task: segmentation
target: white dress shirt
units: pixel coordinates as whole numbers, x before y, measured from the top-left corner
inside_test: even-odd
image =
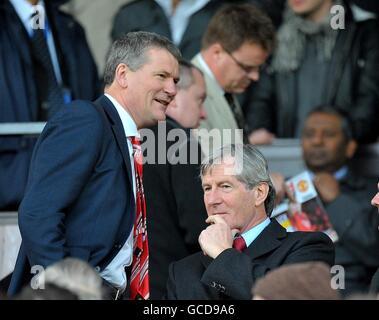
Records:
[[[169,21],[171,32],[172,37],[174,44],[179,45],[179,44],[188,25],[190,17],[197,12],[203,8],[210,0],[181,0],[173,13],[172,0],[155,0],[161,7],[165,13]]]
[[[132,262],[133,252],[133,235],[134,227],[125,243],[118,253],[103,271],[100,272],[101,277],[122,291],[124,291],[127,285],[127,280],[125,272],[125,267],[130,266]],[[134,121],[128,112],[109,94],[104,94],[112,103],[116,109],[120,117],[124,130],[127,141],[129,152],[133,178],[135,175],[133,152],[133,147],[129,137],[135,136],[139,137],[138,129]],[[135,179],[132,179],[133,183],[133,189],[134,199],[136,199],[136,184]]]

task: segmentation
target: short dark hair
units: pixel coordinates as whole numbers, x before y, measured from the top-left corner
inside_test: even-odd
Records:
[[[227,5],[222,7],[212,18],[202,39],[202,49],[206,49],[214,43],[220,43],[223,48],[229,52],[232,52],[239,49],[246,42],[254,43],[262,46],[264,50],[271,51],[273,50],[275,39],[275,29],[270,18],[258,8],[250,4],[241,4],[237,5]]]
[[[170,40],[163,36],[154,33],[142,31],[130,32],[124,35],[113,43],[107,57],[104,74],[104,82],[105,86],[109,85],[113,82],[116,68],[120,63],[124,63],[133,71],[135,71],[144,65],[147,61],[146,51],[153,48],[165,49],[179,61],[181,58],[181,54],[179,50]]]
[[[337,117],[341,119],[341,127],[346,141],[348,141],[356,139],[356,137],[353,122],[349,113],[345,110],[340,107],[332,105],[322,105],[313,109],[308,113],[307,118],[307,119],[312,115],[317,113],[321,113],[338,116]]]

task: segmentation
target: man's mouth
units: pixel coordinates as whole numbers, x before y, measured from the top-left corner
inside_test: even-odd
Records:
[[[167,107],[171,101],[172,100],[166,99],[161,99],[155,98],[154,100],[159,103],[163,105],[167,108]]]

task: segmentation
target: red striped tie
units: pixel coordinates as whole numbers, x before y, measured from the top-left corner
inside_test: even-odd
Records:
[[[149,299],[149,281],[148,266],[149,257],[148,244],[146,220],[146,206],[142,180],[142,153],[139,139],[136,137],[131,137],[131,141],[133,146],[133,153],[136,182],[136,217],[134,225],[134,237],[133,256],[131,276],[130,287],[130,300],[142,299],[146,300]]]

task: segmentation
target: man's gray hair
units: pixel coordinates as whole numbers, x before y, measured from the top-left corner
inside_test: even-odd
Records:
[[[136,32],[130,32],[124,35],[113,43],[111,48],[107,56],[104,74],[104,83],[106,87],[113,82],[117,66],[121,63],[126,64],[132,71],[136,71],[146,63],[148,62],[148,58],[146,54],[148,50],[153,48],[164,49],[173,55],[178,61],[182,58],[179,49],[169,40],[165,37],[157,34],[143,31]]]
[[[275,204],[275,197],[276,193],[272,182],[270,178],[267,162],[263,155],[258,149],[251,145],[234,144],[226,145],[214,151],[213,153],[203,160],[200,170],[200,176],[202,177],[213,169],[214,166],[223,163],[229,163],[232,158],[234,161],[234,171],[226,174],[232,174],[250,190],[261,183],[267,183],[269,187],[269,192],[264,204],[267,216],[270,217]]]
[[[203,76],[203,72],[196,66],[190,62],[185,60],[180,60],[179,63],[179,71],[180,79],[178,83],[177,84],[177,88],[180,90],[186,90],[192,86],[194,84],[195,80],[193,72],[193,68],[194,69],[198,70]]]
[[[104,298],[102,288],[103,284],[102,279],[98,273],[86,262],[76,258],[68,257],[46,268],[45,270],[38,279],[40,285],[48,284],[52,284],[56,286],[67,290],[77,295],[80,300],[100,300]]]

